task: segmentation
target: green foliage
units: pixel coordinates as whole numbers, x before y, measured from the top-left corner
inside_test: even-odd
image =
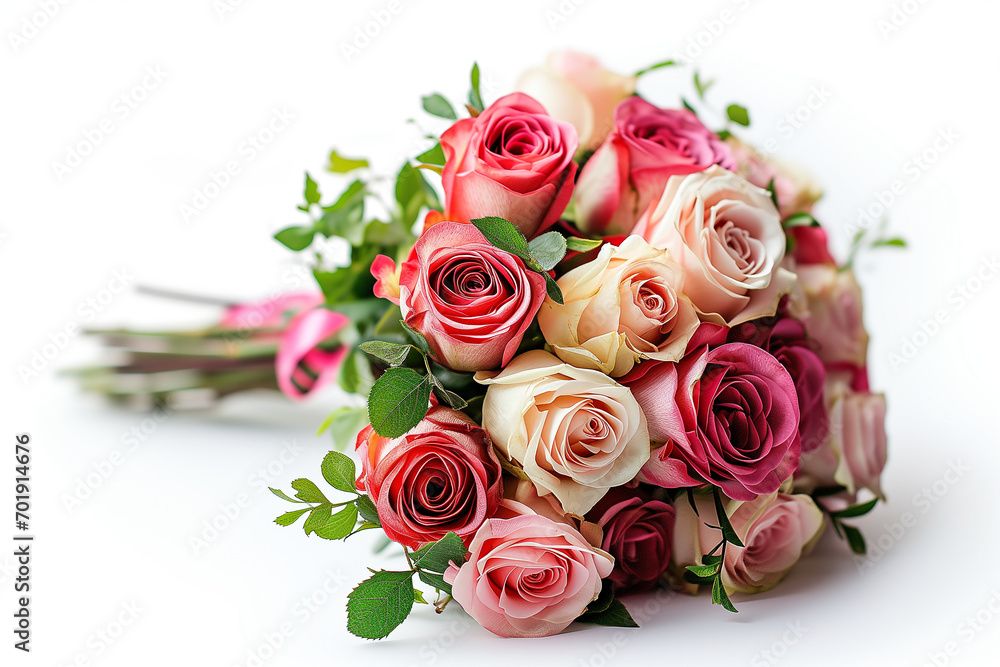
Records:
[[[344,157],[338,154],[336,150],[331,150],[329,161],[327,168],[329,172],[341,174],[348,173],[356,169],[368,167],[370,163],[364,159],[354,159]]]
[[[727,117],[733,122],[745,127],[750,126],[750,121],[749,114],[746,108],[737,104],[731,104],[726,108]]]
[[[527,240],[511,222],[503,218],[493,216],[470,220],[484,236],[494,246],[518,257],[525,263],[526,267],[542,275],[546,281],[546,288],[548,296],[558,304],[563,305],[563,297],[560,289],[555,281],[539,261],[532,255]]]
[[[412,581],[413,571],[401,572],[379,571],[356,587],[348,596],[348,630],[357,636],[369,639],[380,639],[389,635],[409,614],[414,603],[415,595]]]
[[[454,109],[447,99],[438,93],[435,93],[422,97],[421,101],[423,109],[428,113],[432,115],[450,120],[457,120],[457,116]]]
[[[390,368],[376,381],[369,395],[369,420],[376,433],[384,437],[396,438],[403,435],[419,423],[428,410],[431,384],[426,377],[409,368]]]

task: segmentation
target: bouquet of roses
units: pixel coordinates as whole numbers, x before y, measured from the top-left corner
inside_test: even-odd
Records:
[[[848,263],[839,266],[829,252],[826,235],[810,211],[820,193],[804,177],[779,165],[733,136],[750,118],[741,105],[728,105],[715,132],[706,126],[708,84],[694,74],[695,96],[671,110],[635,95],[636,79],[666,62],[628,77],[608,72],[590,58],[566,52],[524,75],[515,92],[485,105],[474,66],[465,118],[439,93],[423,98],[424,110],[453,122],[434,145],[397,173],[394,204],[373,216],[368,209],[380,200],[374,179],[356,178],[334,202],[323,205],[317,182],[307,175],[303,209],[311,224],[288,227],[275,237],[299,252],[323,238],[340,237],[352,248],[347,265],[314,271],[326,301],[318,308],[338,315],[342,386],[367,397],[366,424],[355,439],[357,461],[334,450],[322,461],[322,478],[344,497],[331,499],[309,479],[292,481],[293,495],[271,491],[300,506],[275,520],[286,527],[305,515],[304,532],[333,540],[376,529],[403,548],[399,569],[375,571],[348,596],[348,630],[364,638],[384,638],[433,591],[438,612],[452,599],[485,628],[501,636],[535,637],[556,634],[575,621],[634,627],[621,595],[658,586],[693,592],[708,586],[713,602],[736,612],[729,595],[761,592],[778,584],[830,523],[856,553],[866,549],[859,530],[843,521],[867,513],[882,495],[879,480],[886,456],[885,397],[869,392],[860,290]],[[853,248],[903,244],[869,229],[856,237]],[[331,153],[331,172],[365,170],[369,163]],[[440,173],[442,199],[424,173]]]

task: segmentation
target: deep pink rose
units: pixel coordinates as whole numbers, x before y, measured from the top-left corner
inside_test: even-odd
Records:
[[[655,198],[661,194],[669,177],[694,173],[716,164],[731,170],[737,166],[730,149],[690,111],[661,109],[638,97],[630,97],[616,107],[614,129],[581,171],[575,194],[576,211],[580,228],[587,233],[629,232],[640,216]]]
[[[577,167],[573,159],[578,146],[577,134],[573,126],[550,117],[541,104],[523,93],[514,93],[497,100],[477,117],[459,120],[440,137],[446,160],[441,179],[445,194],[445,218],[463,222],[487,216],[499,216],[511,221],[528,238],[558,220],[570,199]]]
[[[493,246],[473,225],[443,221],[425,231],[417,241],[408,259],[401,267],[399,282],[399,303],[405,323],[425,336],[436,361],[457,371],[496,370],[511,360],[546,296],[545,281],[541,274],[526,269],[522,260]],[[392,262],[383,258],[383,264]]]
[[[494,515],[502,497],[502,468],[492,449],[488,434],[464,414],[449,408],[434,406],[419,424],[402,437],[391,439],[378,436],[370,425],[358,435],[356,449],[363,466],[357,484],[359,490],[366,491],[375,503],[383,529],[389,538],[412,549],[439,539],[452,530],[467,543],[485,520]]]
[[[628,385],[647,416],[651,441],[665,444],[654,450],[638,478],[666,488],[688,487],[709,483],[719,486],[732,500],[751,500],[761,494],[773,493],[796,469],[801,449],[798,432],[799,410],[794,382],[788,372],[772,355],[758,347],[743,343],[728,343],[711,350],[704,348],[691,353],[677,364],[662,363]]]
[[[675,509],[667,503],[651,499],[640,491],[619,487],[609,492],[588,515],[588,520],[595,522],[603,529],[602,548],[614,557],[616,566],[609,577],[618,592],[650,588],[667,569],[670,561]]]
[[[730,329],[729,342],[745,342],[765,349],[777,359],[789,373],[795,385],[800,415],[799,430],[803,453],[817,449],[825,441],[827,428],[827,411],[824,402],[824,386],[827,374],[823,363],[807,343],[805,329],[802,323],[789,317],[779,319],[767,318],[746,323]]]
[[[334,382],[338,376],[340,365],[350,348],[336,342],[337,333],[351,322],[345,315],[328,309],[321,304],[298,312],[289,322],[282,334],[275,360],[275,372],[279,389],[292,400],[302,400]]]
[[[836,263],[829,251],[827,234],[822,227],[808,226],[796,226],[789,229],[788,232],[792,238],[792,255],[797,266],[803,266],[813,264],[824,264],[835,265]]]
[[[482,525],[469,546],[469,559],[459,568],[453,564],[445,574],[445,580],[453,585],[453,598],[484,628],[502,637],[539,637],[557,634],[571,624],[601,592],[603,578],[611,574],[614,560],[606,553],[593,547],[572,527],[537,514],[520,503],[504,500],[501,507],[501,515],[510,518],[492,518]]]

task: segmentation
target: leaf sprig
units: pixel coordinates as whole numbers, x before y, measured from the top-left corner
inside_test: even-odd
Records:
[[[713,486],[713,495],[719,526],[706,525],[721,531],[722,539],[708,554],[702,558],[703,564],[687,566],[684,576],[685,581],[692,584],[712,586],[712,603],[720,605],[728,611],[739,613],[730,600],[722,579],[722,572],[724,568],[727,546],[744,547],[743,543],[733,528],[726,513],[720,489]],[[694,508],[694,500],[689,489],[689,499]]]

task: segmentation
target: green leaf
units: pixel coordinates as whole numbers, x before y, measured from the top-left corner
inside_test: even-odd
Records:
[[[374,383],[368,400],[369,420],[376,432],[383,437],[395,438],[403,435],[419,423],[425,415],[429,407],[431,384],[426,377],[409,368],[390,368]]]
[[[658,69],[669,67],[676,66],[677,62],[670,60],[666,60],[641,69],[634,74],[635,77],[639,77]]]
[[[271,492],[278,497],[290,502],[297,503],[305,502],[304,501],[291,498],[282,491],[274,488],[268,487]]]
[[[864,503],[857,504],[835,512],[831,512],[831,514],[839,519],[863,516],[871,511],[879,501],[878,496]]]
[[[485,108],[482,99],[480,92],[480,73],[478,63],[474,63],[470,74],[471,86],[469,94],[469,104],[474,108],[481,111]]]
[[[639,626],[630,615],[626,607],[620,600],[614,599],[607,608],[603,611],[595,613],[586,613],[575,620],[580,622],[600,625],[610,627],[630,627],[637,628]]]
[[[546,290],[547,294],[553,301],[559,305],[564,305],[564,299],[560,288],[555,280],[546,273],[543,273],[546,283]]]
[[[315,503],[330,503],[319,489],[316,484],[307,479],[301,478],[293,481],[291,485],[297,492],[295,497],[304,502]]]
[[[402,167],[397,176],[395,194],[403,224],[408,228],[413,225],[423,207],[436,208],[439,204],[436,194],[421,173],[421,170],[415,168],[407,162]]]
[[[749,115],[747,109],[737,104],[732,104],[727,107],[726,113],[729,119],[733,122],[745,127],[750,125]]]
[[[566,237],[567,247],[568,251],[583,252],[588,252],[602,246],[603,245],[603,241],[599,239],[588,239],[577,237]]]
[[[599,613],[607,610],[615,599],[613,583],[608,579],[602,580],[602,588],[597,598],[588,604],[584,612],[585,614]]]
[[[312,509],[307,507],[303,509],[292,511],[284,514],[276,518],[274,522],[282,526],[288,526],[292,524],[305,513],[310,511]]]
[[[792,215],[785,219],[782,223],[782,228],[787,229],[803,226],[820,227],[820,223],[811,214],[804,212],[800,212]]]
[[[731,524],[722,502],[721,491],[715,486],[713,493],[718,520],[724,537],[726,541],[738,547],[744,546]]]
[[[330,414],[324,422],[318,435],[329,429],[331,433],[335,448],[342,450],[352,446],[358,433],[367,423],[367,408],[361,408],[341,407]]]
[[[367,356],[356,349],[352,349],[345,357],[341,365],[338,376],[339,385],[347,392],[364,396],[368,395],[375,379]]]
[[[335,173],[347,173],[356,169],[370,166],[366,159],[354,159],[344,157],[338,154],[336,150],[331,150],[329,159],[329,163],[327,167],[328,171]]]
[[[422,97],[422,105],[424,110],[429,114],[451,120],[456,120],[457,116],[451,104],[441,94],[436,93]]]
[[[320,200],[320,192],[317,184],[311,177],[307,171],[305,175],[304,198],[307,204],[317,204]]]
[[[876,240],[872,244],[872,248],[881,247],[896,247],[905,248],[907,245],[904,239],[896,237],[897,238],[888,238]]]
[[[407,324],[404,320],[400,320],[400,324],[407,332],[409,336],[413,339],[419,350],[425,354],[429,354],[429,345],[425,337],[418,331]]]
[[[435,393],[439,399],[450,407],[456,410],[461,410],[467,407],[468,403],[463,397],[447,389],[436,375],[430,372],[427,376],[431,379]]]
[[[354,461],[346,455],[336,451],[330,451],[323,460],[321,466],[322,475],[328,484],[338,490],[350,493],[357,493],[355,486],[356,470]]]
[[[381,525],[376,506],[369,495],[360,495],[356,501],[359,513],[365,521],[375,525]]]
[[[304,531],[307,536],[313,533],[320,527],[324,525],[330,520],[332,511],[332,505],[328,502],[317,506],[312,509],[304,524]]]
[[[721,141],[725,141],[732,136],[733,136],[731,132],[727,130],[723,129],[716,133]]]
[[[849,545],[853,553],[864,556],[867,553],[866,542],[860,530],[853,526],[841,524]]]
[[[358,507],[353,503],[346,506],[338,512],[327,518],[325,522],[315,528],[316,535],[323,539],[332,540],[338,540],[346,538],[353,530],[357,522],[358,516]]]
[[[722,582],[721,576],[717,576],[714,581],[712,589],[712,600],[713,604],[718,604],[722,606],[728,611],[734,613],[738,613],[738,611],[731,602]]]
[[[415,603],[424,604],[429,604],[424,597],[422,592],[414,587],[414,599]]]
[[[356,180],[351,183],[334,204],[324,207],[324,214],[317,223],[317,227],[327,237],[336,236],[346,239],[354,246],[360,245],[365,232],[364,217],[364,200],[368,193],[366,186],[362,181]]]
[[[443,576],[444,575],[421,570],[417,572],[421,581],[426,584],[433,587],[438,590],[444,591],[448,595],[452,595],[452,587],[444,580]]]
[[[541,266],[546,271],[553,269],[566,255],[568,243],[565,237],[557,231],[551,231],[538,236],[529,243],[529,252]]]
[[[685,108],[696,116],[698,116],[696,109],[685,99],[681,97],[681,103]]]
[[[388,364],[393,367],[401,365],[406,359],[413,346],[406,344],[399,344],[376,340],[371,341],[367,341],[359,345],[358,349]]]
[[[713,577],[720,571],[720,564],[716,563],[715,564],[701,565],[700,566],[696,565],[687,566],[686,570],[691,572],[697,577],[703,579]]]
[[[772,201],[776,209],[780,210],[780,206],[778,200],[775,184],[775,179],[771,178],[766,188],[770,195]]]
[[[695,70],[694,77],[694,84],[698,95],[700,99],[704,100],[705,94],[714,84],[715,80],[710,80],[706,82],[701,81],[699,73]]]
[[[560,288],[538,261],[532,256],[526,239],[511,222],[503,218],[492,216],[470,220],[491,244],[498,248],[516,256],[522,260],[528,268],[540,274],[545,278],[547,294],[558,304],[563,305],[563,298]]]
[[[297,252],[303,250],[312,244],[316,232],[312,227],[298,226],[292,226],[275,233],[274,238],[290,249]]]
[[[424,164],[442,166],[446,163],[444,152],[439,142],[435,146],[416,157],[417,160]]]
[[[379,639],[388,636],[409,614],[414,603],[412,572],[402,572],[380,571],[356,587],[348,596],[348,630],[357,636],[370,639]]]
[[[444,572],[449,566],[451,561],[456,561],[460,566],[468,552],[461,539],[453,532],[449,532],[439,540],[424,546],[411,554],[411,560],[414,566],[422,570],[429,570],[435,572]]]

